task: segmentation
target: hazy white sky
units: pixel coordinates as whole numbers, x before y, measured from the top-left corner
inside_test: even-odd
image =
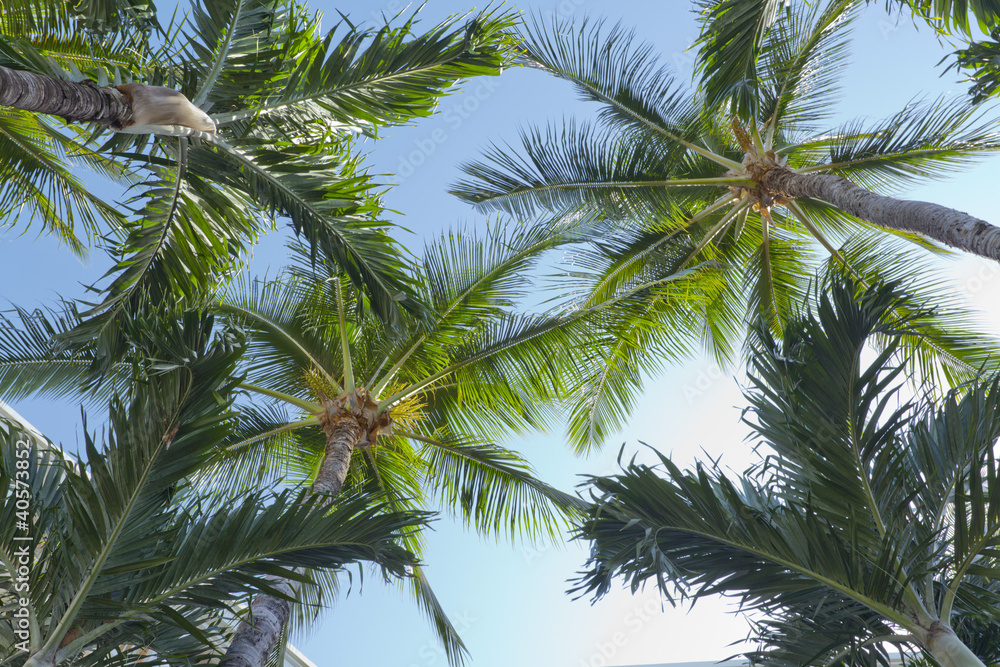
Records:
[[[747,636],[746,621],[726,612],[722,601],[702,601],[692,610],[663,608],[656,592],[615,592],[592,607],[587,600],[571,600],[564,591],[588,555],[582,545],[527,545],[489,542],[442,517],[425,553],[430,581],[468,643],[476,667],[519,665],[599,666],[723,659],[738,650],[729,645]],[[403,240],[419,251],[422,240],[462,221],[482,218],[444,192],[459,176],[457,164],[474,157],[491,140],[515,140],[518,126],[593,113],[578,101],[570,87],[534,71],[512,70],[498,79],[472,81],[462,92],[443,100],[439,116],[394,132],[371,147],[374,170],[398,185],[387,194],[388,207],[404,213],[399,222],[414,233]],[[566,490],[578,483],[580,475],[613,473],[619,448],[644,456],[640,441],[671,453],[682,465],[708,454],[738,471],[751,459],[739,419],[743,401],[732,371],[701,357],[669,370],[651,383],[628,428],[609,441],[603,452],[586,460],[572,457],[557,431],[509,443],[533,462],[542,478]],[[951,50],[924,28],[918,33],[908,19],[889,19],[873,2],[854,30],[854,57],[844,73],[843,119],[887,116],[915,98],[946,92],[964,96],[966,85],[955,83],[953,72],[940,79],[936,63]],[[426,622],[406,593],[383,586],[376,576],[368,576],[326,616],[325,622],[299,647],[321,667],[340,665],[418,667],[444,666],[445,660]],[[79,295],[78,284],[95,283],[107,265],[98,259],[83,267],[51,240],[0,234],[0,283],[5,300],[27,306],[52,302],[55,294]],[[689,77],[692,58],[685,50],[697,34],[689,3],[683,0],[649,1],[548,0],[517,3],[519,9],[571,18],[606,17],[634,27],[640,38],[654,43],[668,62]],[[997,162],[992,161],[964,175],[903,194],[951,206],[999,223],[992,200]],[[14,405],[45,434],[72,447],[78,439],[79,409],[73,405],[23,402]],[[962,260],[946,267],[956,282],[982,307],[1000,303],[999,269],[984,262]],[[326,13],[325,27],[331,26],[339,9],[355,22],[370,22],[382,11],[393,15],[405,6],[397,0],[321,1],[310,5]],[[282,264],[283,232],[262,243],[253,265],[260,272]],[[452,0],[428,0],[423,11],[428,28],[447,14],[471,9],[468,3]],[[989,314],[993,328],[1000,324],[1000,311]]]

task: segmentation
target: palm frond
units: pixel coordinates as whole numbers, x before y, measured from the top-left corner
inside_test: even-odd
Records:
[[[658,139],[663,148],[674,151],[684,146],[677,139],[690,139],[696,117],[690,96],[676,83],[670,70],[659,62],[652,45],[645,43],[636,43],[636,35],[619,24],[607,28],[603,21],[590,24],[586,19],[577,24],[555,18],[550,25],[544,25],[541,17],[527,23],[523,57],[529,66],[537,67],[572,83],[584,100],[601,104],[600,120],[606,128],[646,139]]]
[[[900,112],[872,126],[861,122],[854,122],[820,139],[824,151],[829,151],[819,163],[799,169],[805,173],[834,173],[845,177],[867,189],[878,192],[889,192],[911,184],[917,179],[939,179],[974,164],[1000,148],[1000,144],[992,123],[982,122],[976,108],[962,100],[941,100],[912,104]]]
[[[484,210],[500,210],[525,219],[542,210],[565,216],[581,209],[590,209],[612,219],[642,217],[666,208],[675,202],[686,202],[701,197],[710,201],[717,196],[715,189],[738,183],[740,179],[723,176],[720,170],[708,178],[687,174],[685,149],[669,150],[659,142],[629,141],[613,131],[596,129],[589,125],[569,122],[561,128],[529,129],[521,134],[522,152],[508,146],[491,146],[482,161],[462,165],[467,178],[453,186],[452,193]]]
[[[909,243],[888,238],[886,234],[871,232],[855,237],[840,247],[839,251],[852,271],[869,285],[882,280],[906,285],[895,305],[897,317],[908,322],[908,332],[897,338],[910,375],[917,383],[930,382],[931,386],[954,387],[973,379],[978,375],[996,373],[1000,361],[995,338],[969,310],[966,302],[931,263],[925,253],[914,251]],[[825,280],[829,281],[844,271],[837,260],[831,258],[827,263]],[[872,342],[881,348],[887,341],[876,336]]]
[[[469,656],[469,651],[433,590],[422,567],[414,568],[413,577],[408,581],[413,595],[418,605],[434,625],[437,636],[442,640],[449,665],[460,667],[464,665]]]
[[[88,189],[82,179],[66,164],[67,152],[76,148],[73,142],[57,133],[38,116],[9,108],[0,113],[0,176],[6,185],[0,196],[0,217],[15,221],[14,226],[29,226],[34,222],[40,223],[43,233],[55,234],[74,254],[82,257],[87,255],[86,241],[100,234],[104,226],[120,227],[125,218],[120,212]],[[72,158],[85,166],[102,168],[104,175],[112,175],[115,171],[107,167],[106,162],[87,151],[74,151]]]
[[[272,92],[278,84],[273,78],[287,64],[286,53],[292,45],[303,48],[301,33],[310,33],[309,28],[319,27],[304,20],[304,11],[294,3],[274,0],[215,0],[193,4],[185,59],[198,74],[199,90],[191,99],[199,107],[207,101],[227,106],[251,92],[258,95]]]
[[[316,334],[302,298],[303,290],[309,287],[293,281],[275,281],[253,280],[244,275],[229,285],[215,308],[251,331],[248,342],[247,374],[254,384],[307,398],[310,389],[306,376],[306,372],[318,372],[335,393],[339,393],[340,372],[336,349],[324,344],[323,337]]]
[[[376,195],[376,186],[361,165],[361,159],[349,155],[354,143],[345,139],[319,145],[301,144],[290,141],[243,139],[232,147],[219,143],[217,154],[192,150],[191,171],[224,184],[251,200],[264,212],[287,217],[295,233],[307,240],[314,263],[321,256],[344,272],[370,296],[372,306],[382,318],[398,318],[400,308],[417,313],[421,308],[406,296],[412,289],[403,252],[386,232],[387,223],[378,219],[382,211]]]
[[[14,401],[31,396],[46,396],[55,398],[78,395],[88,402],[98,399],[104,402],[114,393],[123,394],[129,373],[120,365],[114,367],[108,382],[87,391],[94,357],[91,350],[78,349],[58,352],[54,351],[55,339],[69,331],[79,323],[79,319],[70,307],[59,311],[29,311],[16,306],[10,315],[0,315],[0,394],[4,399]]]
[[[762,126],[770,124],[786,135],[818,129],[817,122],[829,115],[839,95],[838,79],[847,55],[848,41],[845,32],[853,20],[860,15],[862,3],[857,0],[837,0],[831,3],[808,5],[800,4],[786,10],[784,16],[773,24],[760,48],[758,63],[759,82],[747,85],[757,87],[757,120]]]
[[[696,71],[701,74],[701,84],[709,109],[719,106],[732,98],[734,111],[745,120],[757,116],[757,96],[759,52],[766,36],[778,18],[783,3],[779,0],[700,0],[697,12],[702,16],[703,25],[696,44],[700,46],[696,63]]]
[[[887,6],[897,5],[901,10],[908,6],[913,14],[921,17],[937,30],[956,30],[966,35],[972,35],[976,26],[984,33],[988,33],[1000,24],[1000,5],[994,0],[936,0],[887,0]]]
[[[905,291],[897,284],[862,284],[842,274],[788,322],[779,340],[760,324],[750,350],[749,423],[766,449],[761,462],[733,481],[715,464],[684,471],[662,453],[654,467],[630,461],[617,476],[589,478],[593,503],[578,535],[592,542],[592,556],[575,592],[604,596],[615,577],[622,576],[634,591],[651,579],[671,603],[717,594],[738,597],[741,608],[763,613],[752,638],[758,647],[746,655],[761,665],[834,664],[853,658],[887,664],[885,644],[917,650],[941,659],[927,629],[931,621],[948,628],[956,612],[971,615],[962,636],[977,644],[994,633],[997,578],[994,549],[1000,529],[1000,472],[993,449],[1000,432],[996,401],[1000,399],[1000,379],[973,382],[936,401],[931,387],[909,400],[898,396],[904,379],[901,342],[921,315],[904,313]],[[866,353],[873,340],[886,339],[874,356]]]
[[[433,373],[471,333],[490,321],[511,312],[516,301],[528,295],[532,284],[528,273],[537,265],[544,253],[581,238],[589,220],[543,220],[524,226],[496,225],[484,240],[462,230],[449,232],[427,247],[417,278],[422,297],[431,307],[429,320],[414,327],[408,337],[384,349],[382,361],[369,382],[376,393],[399,378],[416,379],[423,373]]]
[[[161,169],[142,196],[145,201],[138,218],[127,225],[128,236],[118,250],[120,260],[104,277],[112,279],[106,288],[94,290],[104,294],[103,300],[82,313],[84,320],[71,331],[60,337],[59,344],[65,350],[97,340],[109,364],[117,361],[125,351],[120,339],[124,320],[139,313],[150,304],[174,303],[177,310],[196,305],[221,277],[234,269],[247,240],[256,237],[261,223],[248,211],[249,203],[233,193],[213,187],[210,183],[187,172],[185,138],[179,141],[180,159],[175,170]]]
[[[296,56],[295,65],[280,90],[265,90],[262,97],[242,109],[216,114],[216,122],[223,125],[251,117],[263,118],[306,110],[313,116],[325,116],[343,124],[374,129],[382,125],[403,123],[432,113],[440,99],[456,81],[478,75],[497,75],[510,62],[513,43],[507,33],[515,19],[508,13],[487,10],[456,26],[458,19],[447,20],[422,35],[413,35],[416,22],[413,16],[400,27],[385,26],[377,30],[361,30],[344,21],[322,40]],[[338,39],[337,33],[342,27],[344,32]]]
[[[211,461],[195,479],[208,491],[229,497],[250,491],[272,488],[278,485],[293,488],[307,487],[311,480],[315,453],[323,451],[324,439],[314,420],[294,419],[283,406],[257,401],[246,404],[238,404],[239,413],[238,420],[227,439],[220,443]]]
[[[583,504],[575,497],[555,489],[536,478],[528,462],[514,451],[488,443],[463,442],[457,439],[400,432],[400,436],[413,439],[422,445],[421,457],[427,460],[424,484],[452,511],[461,515],[466,524],[475,526],[480,533],[532,539],[551,539],[558,535]]]
[[[994,30],[989,39],[972,42],[966,47],[955,52],[956,59],[955,66],[956,70],[964,70],[969,76],[972,83],[969,93],[974,104],[980,104],[995,94],[1000,87],[1000,70],[995,64],[1000,51],[1000,36]]]
[[[565,327],[566,320],[557,316],[523,316],[507,315],[485,323],[470,334],[462,344],[451,350],[447,366],[407,386],[385,400],[387,406],[410,396],[419,395],[426,404],[424,416],[433,427],[446,427],[450,433],[474,433],[477,437],[499,441],[508,434],[547,424],[554,416],[549,409],[564,391],[562,378],[568,363],[568,352],[579,339],[581,327]]]

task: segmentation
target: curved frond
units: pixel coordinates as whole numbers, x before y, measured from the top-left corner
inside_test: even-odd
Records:
[[[100,234],[105,225],[115,228],[122,226],[124,215],[88,189],[84,181],[70,169],[67,158],[85,167],[98,167],[106,177],[116,173],[103,158],[98,157],[56,132],[37,115],[6,108],[0,114],[0,176],[5,186],[0,193],[0,217],[13,221],[13,226],[29,226],[34,222],[40,224],[44,233],[54,234],[75,254],[82,257],[87,255],[86,241]]]
[[[426,459],[425,485],[452,511],[461,515],[467,525],[474,525],[480,533],[537,539],[555,538],[582,506],[579,500],[538,480],[527,461],[514,451],[488,443],[475,443],[437,436],[427,437],[409,433],[398,433],[403,437],[411,438],[422,445],[422,457]]]
[[[757,86],[757,120],[762,126],[770,124],[769,133],[779,128],[787,136],[796,132],[815,131],[818,122],[829,115],[840,94],[838,82],[848,53],[847,29],[864,7],[859,0],[836,0],[829,3],[799,4],[786,8],[784,18],[773,25],[760,49],[758,59],[760,82],[743,85]]]
[[[801,173],[832,173],[845,177],[863,187],[876,192],[890,192],[914,183],[918,179],[939,179],[972,165],[1000,148],[1000,140],[992,122],[982,122],[976,108],[962,100],[941,100],[913,105],[873,126],[857,121],[815,141],[826,153],[816,164],[798,168]]]
[[[696,63],[696,71],[700,73],[707,107],[715,107],[733,98],[735,111],[744,119],[756,117],[756,87],[758,83],[758,59],[761,46],[768,32],[774,24],[783,6],[783,0],[701,0],[698,4],[703,23],[697,43],[700,47]]]
[[[763,447],[761,462],[733,480],[715,463],[684,471],[662,453],[654,467],[629,461],[616,476],[589,478],[593,503],[578,535],[593,543],[592,555],[575,591],[601,597],[619,575],[635,590],[652,579],[671,603],[717,594],[739,598],[740,608],[760,611],[767,620],[756,625],[757,649],[747,655],[767,664],[833,664],[852,656],[885,663],[886,644],[937,654],[926,628],[933,621],[949,627],[956,612],[970,614],[969,624],[955,616],[956,630],[974,646],[993,634],[998,619],[991,609],[1000,578],[993,551],[1000,533],[1000,504],[995,493],[1000,479],[994,448],[1000,433],[1000,379],[973,382],[936,400],[931,386],[911,400],[899,395],[904,380],[903,341],[921,314],[905,312],[905,291],[897,284],[863,285],[844,275],[833,278],[812,306],[794,315],[778,339],[761,324],[749,350],[748,421]]]
[[[914,15],[918,15],[928,22],[935,30],[956,30],[966,35],[972,35],[976,26],[985,34],[995,29],[1000,23],[1000,3],[994,0],[946,0],[887,0],[887,5],[897,5],[902,9],[908,6]]]
[[[215,121],[222,125],[254,117],[266,120],[274,116],[294,116],[305,112],[315,118],[325,117],[348,127],[376,128],[382,125],[403,123],[432,113],[439,99],[459,80],[478,75],[498,75],[509,62],[513,43],[507,32],[514,22],[512,14],[488,10],[461,23],[453,17],[421,35],[415,35],[416,20],[412,17],[399,27],[385,26],[377,30],[357,29],[345,20],[324,38],[296,55],[294,66],[279,86],[272,85],[240,109],[215,114]]]
[[[635,33],[618,24],[608,28],[600,21],[590,25],[586,19],[576,25],[556,18],[548,27],[539,18],[526,25],[525,60],[528,65],[542,69],[573,84],[584,100],[601,104],[600,120],[607,129],[634,134],[647,140],[658,138],[660,143],[676,151],[684,145],[677,140],[689,139],[695,117],[691,98],[675,80],[669,69],[659,61],[651,44],[637,43]]]
[[[718,168],[710,177],[689,172],[686,149],[672,149],[656,141],[632,141],[616,133],[570,122],[561,128],[529,129],[521,137],[523,151],[494,145],[486,153],[485,160],[463,165],[467,178],[453,186],[451,193],[483,210],[500,210],[524,218],[543,210],[564,216],[579,210],[590,210],[614,220],[641,217],[676,204],[702,198],[712,201],[717,195],[716,189],[742,183],[745,179],[724,176]]]
[[[957,51],[955,67],[959,70],[965,70],[972,82],[970,93],[973,103],[980,104],[990,97],[995,95],[1000,86],[1000,68],[996,65],[1000,51],[1000,33],[994,31],[988,39],[973,42],[966,47]]]

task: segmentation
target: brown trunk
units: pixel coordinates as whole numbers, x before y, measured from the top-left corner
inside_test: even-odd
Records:
[[[98,86],[91,83],[75,83],[43,75],[0,67],[0,105],[12,107],[26,111],[56,115],[75,122],[95,122],[118,129],[124,128],[133,122],[132,105],[128,98],[115,88]]]
[[[327,441],[323,463],[312,486],[313,492],[327,492],[335,494],[339,493],[345,480],[350,464],[351,455],[356,444],[361,440],[362,430],[357,420],[352,416],[338,416],[324,422],[324,431]]]
[[[292,608],[292,602],[263,594],[255,596],[251,609],[251,622],[242,621],[222,663],[222,667],[265,667],[269,656],[277,645]],[[313,492],[339,493],[348,473],[353,450],[360,441],[364,433],[355,416],[341,414],[330,403],[320,419],[327,439],[323,463],[312,486]],[[296,592],[291,582],[278,579],[276,588],[294,598]]]
[[[824,174],[797,174],[786,169],[771,168],[762,175],[760,183],[769,194],[788,198],[809,197],[823,200],[848,213],[873,224],[886,228],[917,233],[967,252],[1000,261],[1000,228],[962,212],[932,203],[900,200],[872,193],[839,176]]]
[[[211,118],[178,91],[158,86],[149,86],[135,82],[112,87],[100,87],[89,81],[77,83],[24,71],[14,70],[0,66],[0,105],[31,112],[58,115],[70,122],[93,122],[119,130],[134,126],[128,131],[173,134],[175,129],[161,126],[181,126],[213,134],[216,128]]]

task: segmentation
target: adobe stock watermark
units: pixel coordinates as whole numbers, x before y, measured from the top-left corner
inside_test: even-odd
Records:
[[[701,370],[693,383],[684,384],[683,391],[684,397],[689,405],[699,399],[719,380],[727,376],[726,374],[718,364],[713,362],[707,368]]]
[[[420,661],[409,663],[408,667],[422,667],[439,664],[447,664],[447,658],[445,650],[439,638],[434,638],[426,641],[419,647],[417,654]],[[474,626],[477,619],[466,610],[452,620],[452,624],[458,634],[461,635]]]
[[[971,294],[975,294],[982,290],[985,284],[993,280],[1000,271],[1000,266],[993,262],[982,264],[976,271],[974,275],[965,280],[963,286],[966,291]]]
[[[878,29],[882,37],[883,41],[887,41],[892,33],[896,32],[900,28],[899,21],[893,21],[883,18],[878,21]]]
[[[602,641],[596,642],[590,655],[579,660],[576,667],[605,667],[610,664],[617,654],[642,632],[662,611],[660,603],[654,599],[648,599],[640,605],[633,606],[631,610],[624,615],[619,627]]]
[[[17,595],[12,613],[12,625],[16,639],[14,647],[16,651],[29,652],[31,619],[30,606],[30,577],[32,558],[30,467],[30,459],[32,451],[32,444],[23,433],[15,443],[16,455],[14,482],[15,512],[15,524],[14,547],[11,557],[13,592]]]
[[[560,0],[555,9],[555,16],[558,18],[564,18],[570,16],[580,8],[588,0]]]
[[[451,132],[458,130],[492,95],[500,85],[499,77],[491,76],[479,79],[477,84],[466,92],[461,100],[457,100],[442,112],[442,118],[449,128],[436,128],[429,135],[413,141],[413,149],[400,158],[395,173],[397,185],[413,174],[436,152],[439,147],[448,141]]]

